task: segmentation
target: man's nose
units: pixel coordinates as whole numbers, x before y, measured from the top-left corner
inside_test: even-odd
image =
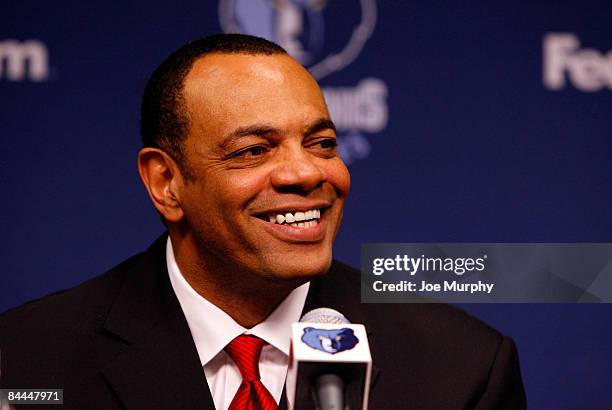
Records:
[[[303,148],[286,150],[278,159],[277,163],[271,174],[271,181],[273,186],[280,191],[294,191],[307,192],[311,191],[327,180],[327,176],[323,169],[317,164],[317,158],[308,153]]]

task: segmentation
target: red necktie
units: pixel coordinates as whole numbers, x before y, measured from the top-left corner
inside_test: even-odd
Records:
[[[259,365],[259,360],[262,349],[266,342],[257,337],[248,335],[242,335],[237,337],[225,347],[225,350],[238,366],[243,379],[239,388],[230,405],[228,410],[277,410],[277,404],[273,397],[260,380]]]

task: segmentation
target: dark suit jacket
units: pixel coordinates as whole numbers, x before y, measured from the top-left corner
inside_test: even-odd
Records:
[[[64,388],[64,409],[215,409],[186,320],[171,287],[166,270],[164,236],[144,253],[131,258],[110,271],[75,288],[48,296],[7,312],[0,316],[1,377],[1,388]],[[312,281],[305,308],[329,307],[344,313],[351,322],[366,324],[375,367],[369,409],[513,409],[526,407],[515,346],[511,340],[458,309],[443,304],[369,305],[360,303],[359,272],[335,261],[327,275]]]

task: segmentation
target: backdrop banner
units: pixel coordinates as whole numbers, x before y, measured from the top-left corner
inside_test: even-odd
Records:
[[[0,16],[0,113],[2,213],[0,311],[84,282],[144,249],[165,231],[138,177],[135,158],[141,144],[139,133],[139,105],[148,76],[164,58],[186,42],[217,32],[239,32],[262,36],[277,42],[311,71],[322,87],[338,136],[340,153],[351,173],[351,188],[333,257],[359,267],[363,243],[612,243],[612,1],[450,1],[300,0],[187,0],[179,3],[158,0],[58,1],[23,0],[4,2]],[[612,317],[611,304],[482,304],[460,305],[516,340],[531,408],[608,408],[610,400]],[[503,251],[504,277],[518,278],[505,285],[526,297],[532,287],[517,287],[525,277],[538,278],[541,291],[549,285],[561,286],[608,301],[593,288],[606,270],[584,265],[567,277],[561,267],[535,273],[539,265],[515,266]],[[379,279],[388,283],[392,272],[385,272]],[[440,246],[441,255],[454,249]]]

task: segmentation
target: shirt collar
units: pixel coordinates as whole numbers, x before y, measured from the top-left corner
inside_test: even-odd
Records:
[[[193,338],[202,366],[206,365],[211,360],[230,342],[236,337],[244,333],[258,336],[288,356],[291,334],[291,324],[299,321],[303,309],[310,284],[306,283],[293,290],[277,308],[262,322],[250,329],[244,328],[232,319],[229,315],[197,293],[189,284],[183,276],[176,262],[170,238],[168,237],[166,248],[166,257],[167,267],[171,283],[185,316]]]

